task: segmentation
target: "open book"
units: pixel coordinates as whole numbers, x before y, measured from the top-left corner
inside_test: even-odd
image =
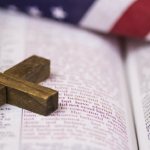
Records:
[[[150,47],[149,43],[130,40],[126,41],[126,48],[127,54],[124,60],[121,56],[121,48],[119,40],[114,37],[101,35],[80,29],[64,24],[45,19],[31,18],[23,14],[19,14],[12,12],[6,12],[2,10],[0,12],[0,71],[2,72],[30,56],[35,54],[51,60],[51,74],[50,78],[39,84],[59,91],[59,107],[57,111],[46,117],[27,111],[17,107],[6,104],[0,108],[0,150],[88,150],[137,150],[139,145],[139,150],[150,150],[150,58]]]

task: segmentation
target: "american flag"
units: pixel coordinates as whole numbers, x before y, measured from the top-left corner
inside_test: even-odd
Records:
[[[23,1],[17,0],[0,0],[0,6],[7,9],[11,9],[17,11],[22,11],[30,15],[38,17],[47,17],[55,19],[59,21],[62,21],[78,25],[79,26],[97,31],[105,33],[110,33],[130,37],[142,38],[150,40],[150,0],[27,0]]]

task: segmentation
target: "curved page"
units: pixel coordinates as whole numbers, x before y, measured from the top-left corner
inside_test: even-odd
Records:
[[[137,131],[139,146],[140,150],[149,150],[150,148],[150,44],[147,42],[137,41],[133,41],[131,40],[127,42],[128,55],[127,58],[127,69],[129,80],[131,91],[132,101],[133,105]]]
[[[21,14],[1,12],[0,17],[1,24],[0,45],[0,62],[1,72],[26,58],[34,54],[44,57],[51,60],[51,77],[40,84],[60,91],[59,92],[59,109],[47,117],[42,116],[10,105],[5,105],[0,108],[1,114],[2,112],[0,131],[0,149],[5,150],[9,149],[13,146],[16,149],[29,150],[33,149],[40,150],[72,150],[76,149],[85,150],[89,149],[92,150],[136,150],[136,143],[128,97],[126,91],[125,81],[122,62],[119,52],[119,44],[116,39],[99,35],[93,33],[55,22],[42,19],[32,19]]]

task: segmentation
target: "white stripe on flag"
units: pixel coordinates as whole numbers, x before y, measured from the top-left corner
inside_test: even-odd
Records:
[[[91,7],[88,11],[83,17],[79,23],[82,27],[90,28],[96,30],[104,31],[105,32],[109,32],[113,26],[116,22],[132,3],[136,1],[137,0],[97,0]]]
[[[148,41],[150,41],[150,32],[146,35],[145,39]]]

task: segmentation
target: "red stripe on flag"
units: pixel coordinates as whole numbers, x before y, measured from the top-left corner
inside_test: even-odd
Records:
[[[113,33],[121,35],[132,36],[142,38],[146,36],[150,30],[150,0],[139,0],[135,2],[126,10],[126,11],[117,22],[111,30],[110,32]]]

